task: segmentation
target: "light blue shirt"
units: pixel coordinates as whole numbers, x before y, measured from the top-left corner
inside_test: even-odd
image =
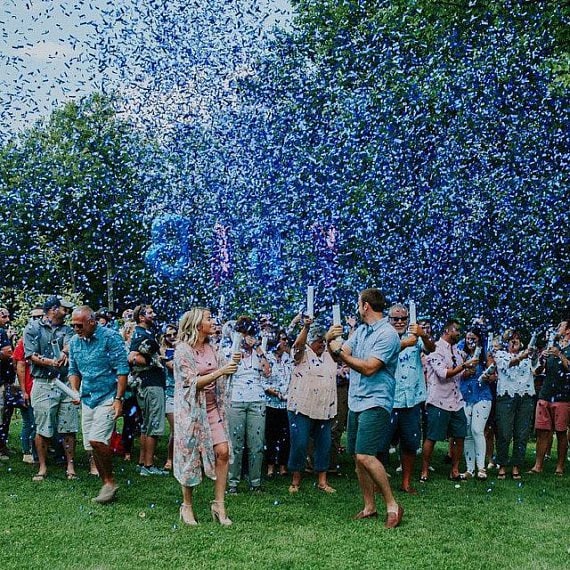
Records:
[[[399,353],[397,369],[395,374],[396,384],[394,402],[394,408],[411,408],[420,403],[425,401],[427,392],[426,387],[426,383],[421,358],[421,354],[424,347],[423,341],[420,337],[415,345],[404,349]],[[407,337],[409,335],[404,335],[402,339]]]
[[[391,412],[394,403],[395,381],[395,373],[397,366],[400,347],[400,340],[398,334],[385,317],[370,325],[363,324],[358,327],[354,334],[346,343],[351,349],[352,356],[365,360],[372,356],[383,362],[383,366],[374,374],[370,376],[365,376],[352,369],[350,371],[349,398],[349,409],[354,412],[360,412],[375,407],[381,407]]]
[[[81,377],[81,398],[83,403],[92,409],[114,397],[116,393],[118,375],[129,375],[129,367],[125,345],[120,335],[114,330],[97,325],[93,335],[87,339],[83,339],[76,335],[72,337],[69,343],[69,375],[75,375]]]

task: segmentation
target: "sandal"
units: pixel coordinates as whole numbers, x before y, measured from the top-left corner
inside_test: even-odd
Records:
[[[520,472],[512,472],[511,474],[511,478],[514,480],[521,480],[522,478]]]
[[[479,469],[477,473],[477,479],[480,480],[487,480],[488,476],[486,470],[484,469]]]
[[[448,476],[448,480],[457,482],[466,480],[466,478],[465,474],[461,473],[459,473],[459,474],[455,476],[451,474]]]
[[[506,478],[506,474],[503,470],[503,472],[499,472],[497,475],[497,479],[501,480],[505,480]]]
[[[68,481],[77,480],[79,479],[77,475],[74,473],[66,472],[66,478]]]
[[[38,473],[32,477],[32,481],[38,482],[42,482],[47,478],[47,474],[42,474]]]
[[[534,469],[534,467],[526,472],[527,474],[536,475],[540,474],[543,472]]]
[[[328,494],[332,494],[336,493],[336,489],[327,484],[323,485],[325,486],[318,485],[317,488],[318,490]]]
[[[422,474],[419,479],[420,483],[425,483],[429,481],[429,477],[427,476],[423,476]]]
[[[563,477],[564,475],[564,471],[562,471],[556,470],[554,474],[557,477]]]
[[[290,494],[295,494],[299,492],[299,490],[300,486],[295,484],[291,484],[288,490]]]

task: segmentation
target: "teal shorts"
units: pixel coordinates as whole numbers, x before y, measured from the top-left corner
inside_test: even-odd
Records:
[[[444,410],[431,404],[426,404],[427,420],[427,430],[426,439],[433,441],[445,441],[450,437],[464,439],[467,434],[467,421],[463,407],[456,411]]]
[[[349,411],[348,415],[347,436],[347,451],[352,455],[358,454],[376,456],[379,451],[388,447],[391,433],[390,425],[391,415],[385,408],[379,407],[375,407],[359,412]]]

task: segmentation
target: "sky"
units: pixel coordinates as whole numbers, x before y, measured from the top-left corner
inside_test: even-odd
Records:
[[[46,116],[55,108],[65,102],[115,84],[116,80],[112,71],[104,65],[104,53],[101,48],[105,17],[121,0],[1,0],[0,25],[2,32],[0,39],[0,138],[25,128],[38,118]],[[269,27],[276,22],[285,24],[290,15],[288,0],[270,0],[270,13],[265,23]]]

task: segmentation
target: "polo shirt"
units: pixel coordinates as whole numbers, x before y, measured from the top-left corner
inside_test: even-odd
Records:
[[[385,317],[370,325],[366,324],[361,324],[350,338],[346,341],[346,345],[350,347],[352,356],[365,360],[372,356],[383,362],[383,366],[374,374],[366,376],[352,369],[350,370],[349,397],[349,409],[354,412],[359,412],[376,407],[381,407],[391,412],[394,403],[395,381],[395,375],[400,347],[400,340],[398,334]]]

